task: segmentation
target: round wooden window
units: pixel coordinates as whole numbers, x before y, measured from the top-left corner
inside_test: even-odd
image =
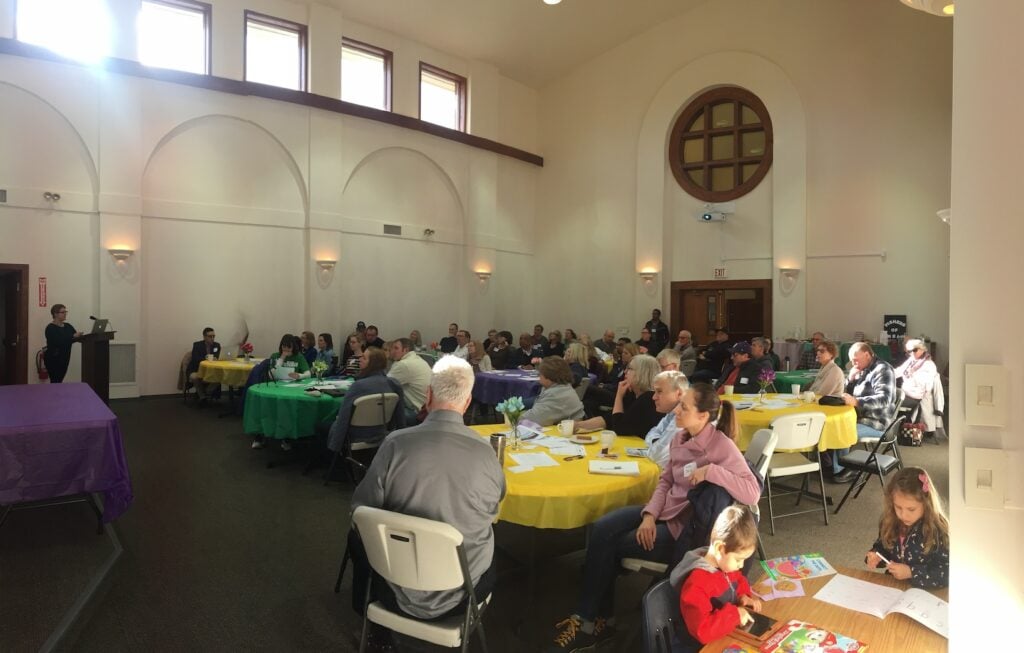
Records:
[[[762,180],[772,164],[772,127],[770,118],[762,101],[752,93],[739,87],[719,87],[701,94],[684,109],[674,125],[669,146],[669,162],[673,173],[680,186],[690,195],[707,202],[731,201],[748,193]]]

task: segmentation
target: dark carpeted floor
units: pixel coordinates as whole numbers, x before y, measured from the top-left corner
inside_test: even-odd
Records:
[[[279,450],[251,450],[237,417],[218,419],[215,408],[184,407],[179,397],[113,401],[124,434],[136,501],[116,525],[126,551],[62,648],[77,651],[184,651],[213,650],[298,651],[356,651],[361,620],[349,609],[349,574],[339,596],[332,590],[348,526],[349,486],[336,483],[324,488],[319,471],[303,477],[300,465],[267,470],[265,462],[280,455]],[[110,541],[96,534],[93,516],[84,503],[12,513],[0,533],[0,650],[14,652],[38,650],[78,592],[110,552]],[[545,532],[498,524],[500,582],[485,620],[491,651],[540,651],[554,623],[572,610],[582,562],[583,531]],[[826,526],[819,513],[778,520],[774,537],[763,522],[762,533],[769,556],[821,550],[834,565],[858,566],[875,536],[880,507],[880,485],[875,481]],[[650,579],[625,575],[618,584],[619,633],[615,649],[639,651],[639,601]],[[906,464],[926,466],[944,497],[948,492],[948,447],[944,444],[902,450]],[[517,561],[527,560],[531,544],[536,549],[536,590],[531,594],[527,575]],[[837,503],[845,486],[826,487]],[[783,511],[789,498],[778,500]]]

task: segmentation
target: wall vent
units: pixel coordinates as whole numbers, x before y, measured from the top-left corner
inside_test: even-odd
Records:
[[[391,235],[402,236],[402,227],[399,225],[394,225],[384,224],[383,227],[383,233],[386,235]]]
[[[136,343],[125,343],[111,342],[109,349],[109,361],[110,383],[125,383],[132,384],[136,382]]]

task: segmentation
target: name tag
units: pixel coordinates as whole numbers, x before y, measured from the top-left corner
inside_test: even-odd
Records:
[[[298,364],[294,361],[286,361],[280,366],[287,368],[296,368]]]
[[[691,462],[686,464],[683,469],[683,473],[684,477],[689,478],[693,474],[697,467],[696,462]]]
[[[744,384],[745,384],[749,383],[748,378],[744,377],[740,379],[739,378],[739,383]]]

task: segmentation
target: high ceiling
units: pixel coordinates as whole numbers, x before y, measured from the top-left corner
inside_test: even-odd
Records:
[[[391,32],[463,58],[478,60],[495,65],[503,75],[537,89],[624,41],[664,21],[686,12],[708,0],[565,0],[559,5],[549,6],[538,0],[327,0],[355,22]]]

